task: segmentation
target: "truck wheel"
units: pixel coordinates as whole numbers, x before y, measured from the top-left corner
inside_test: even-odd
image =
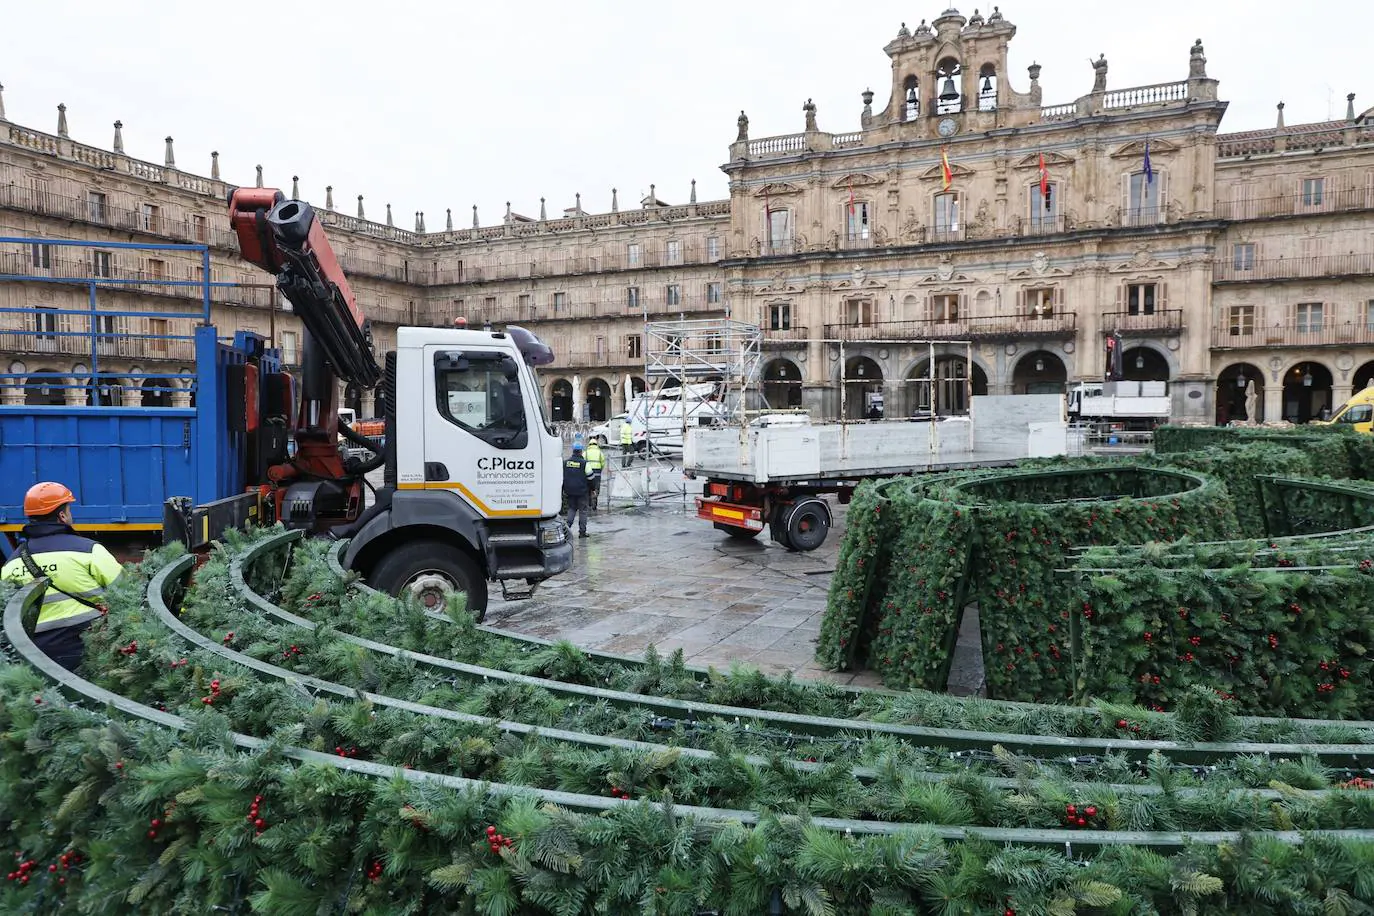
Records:
[[[807,499],[795,503],[784,517],[784,525],[790,546],[795,550],[804,552],[816,549],[822,545],[827,537],[830,525],[828,509],[820,499]]]
[[[770,538],[781,546],[790,550],[794,548],[789,539],[786,527],[786,521],[787,515],[793,504],[775,504],[770,514],[769,522]]]
[[[713,524],[716,530],[724,532],[732,538],[739,540],[752,540],[761,532],[716,522]]]
[[[466,594],[468,610],[479,623],[484,619],[488,600],[486,580],[471,557],[456,547],[437,541],[417,541],[402,546],[384,556],[369,576],[372,587],[397,597],[409,593],[429,609],[441,611],[450,593],[457,591]]]

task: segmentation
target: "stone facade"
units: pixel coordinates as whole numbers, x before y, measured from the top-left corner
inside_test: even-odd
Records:
[[[1374,111],[1357,115],[1351,95],[1344,120],[1287,127],[1252,132],[1219,134],[1225,110],[1199,41],[1178,57],[1180,80],[1114,90],[1105,56],[1080,69],[1086,93],[1066,104],[1043,104],[1039,64],[1029,67],[1027,91],[1015,90],[1006,57],[1017,29],[1000,14],[966,18],[952,10],[897,36],[884,48],[893,68],[886,106],[875,112],[873,91],[863,92],[858,131],[828,134],[813,101],[802,104],[802,133],[751,140],[743,111],[728,151],[729,200],[669,205],[651,193],[629,209],[589,213],[578,196],[567,210],[530,217],[507,211],[497,225],[457,228],[429,231],[417,212],[414,232],[371,220],[338,212],[328,188],[320,212],[382,351],[392,343],[397,324],[521,323],[553,344],[559,361],[542,373],[554,418],[598,420],[623,408],[625,387],[644,384],[644,321],[728,316],[763,327],[764,393],[773,406],[805,405],[823,416],[864,416],[880,397],[885,416],[962,410],[968,393],[1055,392],[1071,381],[1102,378],[1104,335],[1122,335],[1127,378],[1169,380],[1177,420],[1206,423],[1244,418],[1244,383],[1260,388],[1260,419],[1311,419],[1374,379]],[[178,170],[169,137],[161,166],[125,156],[118,123],[111,152],[72,141],[62,107],[56,134],[7,123],[0,105],[0,232],[20,237],[209,245],[212,319],[225,335],[237,329],[270,330],[292,360],[301,330],[261,273],[241,262],[225,220],[226,185],[214,161],[209,179]],[[186,336],[200,290],[164,282],[200,278],[199,253],[110,251],[109,263],[78,263],[85,249],[24,250],[8,244],[4,274],[108,277],[125,282],[118,292],[102,290],[102,311],[168,312],[126,318],[159,344],[141,353],[102,352],[101,371],[119,377],[187,366]],[[0,348],[11,373],[85,371],[91,344],[83,287],[0,282],[0,308],[69,307],[72,316],[0,311]],[[69,334],[34,335],[36,320]],[[364,415],[373,412],[369,395],[352,399]]]

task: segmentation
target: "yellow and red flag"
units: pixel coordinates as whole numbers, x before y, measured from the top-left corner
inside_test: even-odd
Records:
[[[942,153],[943,188],[947,191],[951,188],[953,175],[948,156],[947,148],[943,148]]]
[[[1048,174],[1045,162],[1043,151],[1039,157],[1040,188],[1043,201],[1047,204],[1049,197],[1049,185]]]

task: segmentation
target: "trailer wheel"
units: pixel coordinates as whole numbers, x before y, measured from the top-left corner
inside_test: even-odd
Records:
[[[761,532],[742,528],[717,522],[716,522],[712,524],[716,529],[725,533],[734,539],[741,540],[752,540]]]
[[[449,594],[456,591],[466,594],[468,610],[479,623],[484,619],[487,608],[488,596],[486,580],[471,557],[458,548],[439,541],[418,541],[401,546],[384,556],[369,576],[372,587],[397,597],[410,594],[431,610],[442,610]]]
[[[828,508],[821,499],[812,498],[801,500],[794,504],[784,517],[784,525],[790,546],[795,550],[804,552],[816,549],[822,545],[826,539],[830,526],[830,517]]]
[[[770,514],[769,522],[770,534],[772,540],[787,549],[794,549],[788,537],[786,522],[787,515],[793,505],[789,503],[780,503],[774,505]]]

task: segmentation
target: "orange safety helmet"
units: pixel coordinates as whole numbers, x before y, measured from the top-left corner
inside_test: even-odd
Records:
[[[55,482],[40,482],[27,491],[24,502],[24,511],[26,516],[33,518],[45,516],[57,511],[62,507],[76,502],[74,495],[66,486]]]

